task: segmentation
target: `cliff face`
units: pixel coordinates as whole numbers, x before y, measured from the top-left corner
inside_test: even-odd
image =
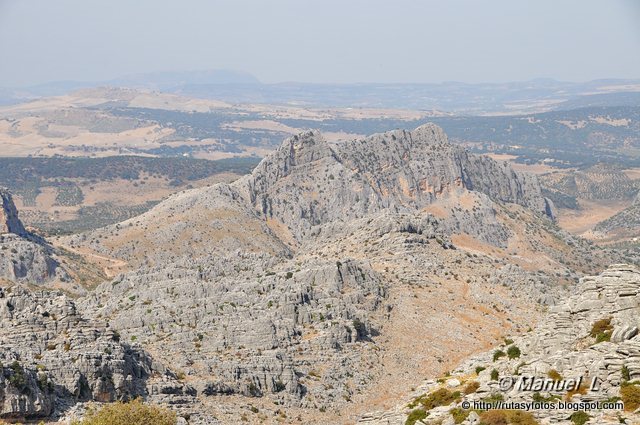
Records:
[[[536,177],[515,172],[507,163],[495,161],[489,158],[470,154],[463,149],[449,143],[446,136],[438,126],[428,124],[409,132],[399,130],[333,145],[326,142],[320,133],[311,131],[286,140],[276,153],[264,159],[250,176],[234,184],[263,216],[283,223],[293,239],[299,242],[316,226],[335,221],[347,221],[386,209],[397,212],[415,211],[453,193],[464,191],[472,191],[484,194],[495,201],[519,204],[539,213],[553,217],[553,207],[550,201],[544,198]]]
[[[56,259],[55,250],[42,238],[29,234],[18,217],[18,213],[10,193],[4,189],[0,189],[0,199],[2,203],[0,207],[0,277],[12,282],[19,282],[40,285],[56,282],[63,283],[69,281],[69,276]]]
[[[27,233],[23,225],[19,219],[17,211],[11,195],[6,189],[0,188],[0,234],[5,233],[12,233],[21,236],[25,236]]]

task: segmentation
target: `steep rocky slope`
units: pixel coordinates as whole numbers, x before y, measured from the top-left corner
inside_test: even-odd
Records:
[[[27,232],[18,217],[18,214],[11,195],[6,189],[0,187],[0,234],[5,233],[12,233],[21,236],[26,236]]]
[[[10,193],[4,189],[0,188],[0,280],[5,280],[13,282],[17,281],[39,285],[47,284],[51,285],[68,283],[70,279],[65,269],[61,266],[54,249],[43,239],[27,231],[18,217],[17,211]]]
[[[601,163],[585,169],[576,171],[551,173],[542,177],[544,185],[553,191],[558,195],[589,200],[618,200],[631,199],[637,193],[640,182],[632,179],[628,176],[617,166],[605,163]]]
[[[638,192],[632,204],[628,207],[604,221],[597,224],[594,229],[598,233],[611,237],[612,234],[618,239],[623,239],[636,238],[640,237],[640,192]]]
[[[575,424],[578,418],[588,419],[590,424],[640,423],[640,416],[637,411],[640,391],[640,338],[638,334],[640,306],[640,270],[630,265],[614,265],[599,275],[582,278],[576,288],[576,294],[551,309],[536,328],[525,334],[508,340],[498,349],[475,356],[461,364],[443,379],[425,381],[405,402],[388,411],[363,415],[358,423],[370,425],[384,424],[389,425],[411,423],[437,424],[446,423],[476,424],[480,422],[505,423]],[[493,402],[542,403],[527,413],[523,412],[487,411],[481,408],[465,408],[463,403]],[[559,386],[554,387],[550,382],[581,378],[582,384],[575,392]],[[533,385],[527,390],[519,386],[532,377],[546,382],[540,389]],[[609,403],[613,405],[593,408],[578,403]],[[511,422],[517,415],[522,422]],[[571,406],[563,406],[559,403],[575,403]]]

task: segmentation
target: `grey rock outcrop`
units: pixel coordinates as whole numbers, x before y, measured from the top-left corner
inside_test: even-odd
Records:
[[[134,339],[149,347],[157,347],[158,359],[171,364],[183,373],[191,377],[199,394],[210,396],[235,394],[253,397],[269,394],[291,405],[299,405],[303,394],[312,391],[301,384],[300,377],[308,374],[312,366],[301,361],[299,353],[305,345],[304,358],[318,357],[319,364],[335,357],[351,357],[340,348],[368,338],[372,330],[367,320],[369,312],[381,307],[387,290],[376,273],[364,263],[349,260],[338,264],[317,262],[305,264],[278,263],[265,256],[238,254],[225,258],[209,258],[198,270],[177,266],[127,274],[102,285],[83,302],[83,310],[89,315],[108,317],[111,325],[127,339]],[[311,328],[318,338],[307,340]],[[238,268],[243,262],[252,267]]]
[[[63,283],[69,281],[69,275],[56,259],[55,250],[42,238],[27,232],[18,217],[17,211],[11,195],[7,190],[0,188],[0,278],[13,282],[29,283],[39,285],[55,282]]]
[[[100,322],[85,319],[79,313],[74,302],[60,292],[39,291],[33,292],[19,286],[0,288],[0,360],[3,372],[0,376],[0,419],[30,419],[54,416],[79,401],[93,401],[106,402],[127,399],[147,394],[148,381],[152,382],[153,363],[149,355],[139,348],[121,342],[119,334]]]
[[[65,270],[61,267],[59,263],[53,256],[51,247],[33,242],[29,240],[13,234],[0,235],[0,277],[13,282],[21,282],[41,285],[55,280],[62,281],[68,281],[69,277]]]
[[[19,220],[17,211],[11,195],[6,189],[0,187],[0,234],[7,233],[12,233],[21,236],[26,236],[27,233],[21,221]]]
[[[497,162],[487,157],[470,154],[463,149],[449,143],[443,131],[435,125],[427,124],[411,132],[402,130],[373,135],[366,138],[330,145],[319,132],[311,131],[287,139],[275,153],[262,161],[251,175],[233,184],[265,218],[276,218],[286,226],[287,236],[299,242],[309,233],[312,227],[334,221],[345,221],[358,218],[384,209],[399,212],[405,212],[419,209],[454,190],[463,189],[484,193],[496,201],[520,204],[540,213],[553,217],[554,209],[552,202],[542,196],[540,187],[535,176],[515,172],[506,162]]]

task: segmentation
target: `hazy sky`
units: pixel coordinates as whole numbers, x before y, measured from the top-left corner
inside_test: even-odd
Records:
[[[640,79],[640,0],[228,0],[0,0],[0,86],[26,85],[56,80],[105,80],[126,74],[165,70],[234,69],[249,72],[265,82],[299,81],[310,82],[373,82],[510,81],[546,77],[576,81],[610,77]]]

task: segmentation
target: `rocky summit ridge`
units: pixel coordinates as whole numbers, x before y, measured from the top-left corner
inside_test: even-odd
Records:
[[[142,396],[152,402],[166,403],[179,412],[183,424],[271,423],[352,423],[368,411],[390,408],[424,378],[450,370],[469,356],[500,343],[506,333],[521,335],[552,306],[560,304],[582,276],[619,259],[614,252],[597,248],[560,230],[553,222],[553,204],[543,196],[536,177],[514,171],[508,164],[472,154],[450,143],[440,128],[427,124],[412,131],[399,130],[339,143],[328,143],[319,132],[309,131],[287,139],[250,174],[235,181],[177,193],[140,216],[97,230],[56,240],[57,254],[72,253],[121,265],[120,271],[76,299],[41,286],[34,292],[31,279],[9,279],[4,292],[28,301],[13,300],[0,329],[0,337],[9,341],[4,349],[5,395],[16,395],[11,365],[38,380],[38,365],[42,363],[55,390],[39,396],[45,408],[26,408],[36,400],[23,393],[24,403],[0,412],[0,417],[71,417],[93,402]],[[33,334],[34,349],[16,346],[10,328],[23,325],[24,335]],[[50,312],[51,300],[67,313]],[[61,358],[74,365],[64,366],[54,360]],[[91,358],[91,367],[79,361]],[[28,394],[39,394],[33,386]]]
[[[554,208],[551,201],[543,197],[537,179],[532,175],[517,173],[505,162],[498,162],[484,156],[471,155],[463,149],[449,143],[443,131],[435,125],[427,124],[412,131],[398,130],[331,145],[316,131],[310,131],[287,139],[273,155],[264,159],[250,175],[232,184],[266,219],[276,218],[286,226],[287,238],[299,242],[315,227],[330,222],[356,219],[382,210],[405,212],[418,210],[459,189],[464,189],[484,194],[498,202],[515,203],[552,217]]]

